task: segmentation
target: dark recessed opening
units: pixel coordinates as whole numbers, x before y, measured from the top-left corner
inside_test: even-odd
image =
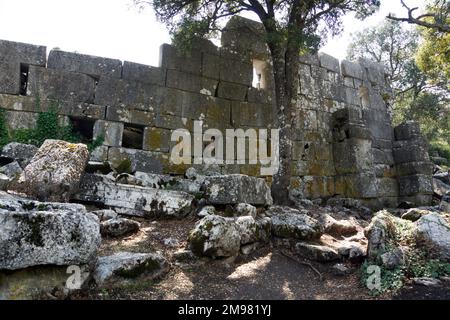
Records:
[[[73,129],[73,132],[77,134],[81,137],[82,142],[91,142],[93,138],[93,130],[95,121],[91,119],[86,119],[70,117],[71,124]]]
[[[19,94],[23,96],[26,96],[27,94],[27,87],[29,70],[29,66],[24,64],[20,64],[20,90]]]
[[[143,131],[144,131],[143,127],[130,125],[125,125],[124,128],[122,140],[122,146],[126,148],[138,149],[142,149],[143,145]]]

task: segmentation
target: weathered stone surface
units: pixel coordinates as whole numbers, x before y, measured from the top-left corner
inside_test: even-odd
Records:
[[[205,194],[208,201],[212,204],[231,204],[246,203],[254,205],[272,205],[272,199],[270,189],[264,180],[264,179],[235,174],[232,175],[212,176],[206,178],[204,182]]]
[[[2,61],[2,59],[0,56],[0,93],[10,94],[15,95],[19,95],[21,87],[20,74],[20,64],[14,61],[8,62]]]
[[[323,231],[322,227],[318,221],[295,209],[287,207],[280,207],[276,206],[270,208],[266,213],[270,215],[272,220],[272,231],[275,236],[283,238],[291,238],[303,240],[317,239],[322,235]]]
[[[130,173],[138,171],[149,173],[155,173],[159,174],[163,173],[164,165],[169,160],[160,153],[134,149],[111,147],[108,151],[108,160],[112,168],[120,173],[125,172]]]
[[[206,78],[199,76],[174,70],[168,70],[166,80],[166,87],[173,88],[196,93],[199,93],[210,96],[214,96],[217,88],[218,82],[217,80]]]
[[[365,230],[365,234],[368,240],[367,254],[369,259],[373,261],[377,260],[387,249],[388,242],[391,237],[395,229],[391,216],[387,211],[379,211],[372,220],[370,224]]]
[[[118,237],[132,234],[137,232],[140,227],[140,223],[130,219],[120,218],[116,218],[112,219],[108,219],[107,221],[101,222],[100,229],[102,236],[113,237]]]
[[[339,60],[327,54],[321,52],[319,55],[320,66],[328,70],[333,72],[338,73],[340,72]]]
[[[17,161],[14,161],[4,166],[0,167],[0,173],[6,175],[9,179],[11,181],[18,180],[23,171]]]
[[[173,46],[168,44],[162,44],[160,47],[160,67],[173,70],[178,70],[184,72],[195,74],[201,74],[201,51],[192,52],[189,56],[185,54]]]
[[[32,158],[38,150],[37,146],[13,142],[4,146],[1,152],[1,156],[2,156],[14,159],[19,163],[22,168],[25,168],[29,163]]]
[[[121,147],[124,128],[124,124],[119,122],[114,122],[102,120],[97,120],[94,125],[93,134],[93,139],[103,137],[103,144],[107,146]]]
[[[450,226],[448,222],[442,216],[437,213],[431,213],[421,217],[417,222],[417,228],[416,232],[417,236],[421,238],[426,240],[429,244],[430,249],[432,254],[436,254],[439,258],[446,261],[450,261]]]
[[[126,214],[140,216],[157,216],[172,217],[176,218],[183,217],[190,213],[192,209],[192,202],[195,196],[179,191],[165,190],[120,184],[115,183],[102,176],[97,175],[85,174],[80,185],[80,190],[73,198],[84,201],[101,203],[108,206],[120,209]]]
[[[7,190],[7,188],[10,182],[10,178],[6,175],[2,173],[0,173],[0,190],[2,191]]]
[[[402,219],[409,220],[413,222],[414,222],[420,219],[423,216],[432,213],[431,211],[419,209],[417,208],[411,208],[401,216]]]
[[[236,219],[236,224],[237,224],[240,235],[241,246],[242,245],[243,245],[256,242],[259,240],[258,233],[258,226],[256,222],[254,217],[250,216],[242,216],[237,218]]]
[[[218,85],[217,94],[218,97],[227,99],[240,101],[244,101],[247,93],[248,87],[248,86],[243,85],[224,81],[220,81]]]
[[[39,265],[77,265],[91,262],[94,258],[100,242],[99,222],[96,216],[87,212],[83,206],[71,204],[42,203],[10,198],[2,195],[0,214],[0,250],[0,269],[14,270]]]
[[[236,256],[239,252],[241,240],[241,235],[238,227],[233,218],[226,218],[215,215],[208,215],[197,223],[195,227],[191,232],[189,236],[189,241],[192,252],[199,256],[209,256],[214,258],[219,257],[229,257]]]
[[[329,216],[326,223],[325,228],[325,233],[335,236],[350,236],[354,235],[358,232],[358,228],[356,224],[353,222],[349,220],[336,220],[333,218]]]
[[[333,249],[329,247],[321,245],[317,245],[300,242],[295,246],[297,252],[301,255],[309,259],[314,260],[320,262],[328,262],[332,261],[339,260],[339,254]]]
[[[197,216],[201,218],[202,218],[209,215],[215,215],[216,213],[215,207],[213,206],[204,206],[204,207],[200,209],[197,213]]]
[[[419,123],[410,121],[411,122],[406,122],[401,124],[394,128],[394,131],[396,140],[411,140],[421,136]]]
[[[87,74],[95,77],[106,76],[120,78],[122,74],[122,63],[120,60],[107,58],[71,52],[67,52],[54,49],[50,51],[47,64],[48,68],[64,70],[72,72],[77,72]]]
[[[146,65],[130,62],[125,60],[123,64],[122,77],[123,79],[128,80],[139,81],[145,83],[158,85],[163,86],[165,85],[165,76],[166,72],[164,69]]]
[[[438,197],[440,199],[448,192],[450,191],[450,185],[447,184],[435,178],[433,178],[433,187],[434,195]]]
[[[112,219],[116,219],[118,216],[118,215],[114,210],[108,209],[104,209],[100,210],[92,211],[91,213],[95,214],[99,219],[100,222],[107,221]]]
[[[406,196],[418,194],[433,194],[433,187],[432,180],[431,176],[421,175],[414,175],[412,176],[398,177],[399,185],[399,192],[400,196]]]
[[[344,59],[341,63],[341,71],[343,76],[346,76],[358,79],[363,80],[363,77],[364,73],[362,68],[359,64],[355,63],[345,60]]]
[[[89,153],[85,144],[75,144],[57,140],[46,140],[29,163],[25,168],[15,188],[14,189],[41,200],[58,201],[68,201],[72,195],[77,191],[81,176],[87,163],[89,157]]]
[[[439,209],[444,212],[450,213],[450,192],[443,196],[443,197],[439,206]]]
[[[169,270],[170,266],[168,262],[163,256],[158,253],[142,253],[120,252],[110,256],[100,257],[96,268],[93,274],[93,277],[98,286],[103,286],[114,285],[125,279],[136,278],[141,276],[150,279],[154,279],[159,277],[166,273]]]
[[[63,299],[70,297],[70,293],[75,290],[86,288],[90,275],[90,266],[86,265],[77,265],[80,269],[80,278],[76,277],[79,283],[73,283],[69,277],[73,274],[74,268],[63,266],[37,266],[19,270],[0,273],[0,300],[16,300]]]
[[[88,103],[94,103],[95,80],[87,75],[84,74],[52,69],[48,69],[32,66],[29,70],[28,78],[27,95],[30,96],[37,96],[41,99],[46,99],[83,102]]]
[[[0,56],[4,59],[16,61],[25,64],[29,65],[46,66],[46,47],[10,41],[4,40],[0,40]]]
[[[241,216],[251,216],[256,219],[257,211],[256,207],[246,203],[239,203],[234,208],[236,215]]]
[[[388,269],[394,269],[399,266],[403,265],[405,262],[405,253],[403,249],[401,248],[396,248],[396,249],[386,252],[381,255],[381,259],[382,265]]]

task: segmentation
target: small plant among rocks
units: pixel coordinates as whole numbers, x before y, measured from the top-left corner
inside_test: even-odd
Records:
[[[450,276],[450,263],[437,259],[428,245],[425,240],[420,238],[415,231],[416,225],[412,222],[395,217],[389,214],[384,214],[382,218],[386,224],[378,224],[378,234],[384,235],[378,238],[378,251],[362,264],[360,272],[362,284],[371,290],[371,294],[375,296],[387,293],[394,293],[398,291],[411,280],[415,278],[438,278]]]

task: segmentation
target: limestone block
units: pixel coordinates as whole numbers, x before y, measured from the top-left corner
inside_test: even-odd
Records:
[[[122,77],[123,79],[128,80],[137,81],[149,84],[159,85],[160,86],[164,86],[165,84],[166,70],[161,68],[130,62],[125,60],[123,64]]]
[[[419,174],[432,176],[434,165],[432,162],[428,162],[424,161],[426,162],[411,162],[396,164],[396,171],[399,177],[400,176],[406,176]]]
[[[398,164],[410,162],[430,162],[428,151],[425,146],[415,144],[412,141],[410,145],[406,145],[401,148],[396,148],[394,143],[393,155],[396,163]]]
[[[271,125],[274,118],[274,109],[272,105],[256,104],[252,103],[240,102],[232,102],[232,123],[237,127],[247,126],[252,127],[260,127],[267,128]]]
[[[337,73],[340,71],[339,60],[325,53],[321,52],[319,55],[320,66],[330,71]]]
[[[133,106],[140,109],[148,111],[155,111],[156,105],[155,100],[160,87],[139,82],[113,78],[109,77],[101,77],[96,88],[95,100],[95,104],[107,106]]]
[[[320,61],[318,55],[319,54],[311,53],[305,53],[307,54],[303,54],[299,55],[300,64],[301,63],[307,65],[315,65],[319,66],[320,65]]]
[[[220,81],[218,85],[217,94],[217,96],[223,98],[233,100],[241,101],[245,101],[246,95],[247,95],[247,91],[249,86],[247,86],[230,82]]]
[[[143,149],[145,150],[152,151],[169,152],[170,141],[171,135],[171,131],[166,129],[150,127],[146,127],[144,130]]]
[[[393,165],[394,163],[393,155],[391,150],[382,150],[373,148],[372,151],[374,164],[382,164]]]
[[[401,124],[394,128],[395,138],[397,140],[411,140],[421,136],[419,123],[415,122],[407,122]]]
[[[362,80],[364,79],[364,73],[363,69],[360,64],[352,62],[345,60],[344,59],[341,63],[341,71],[343,76],[346,77],[350,77]]]
[[[73,101],[89,103],[93,103],[94,99],[95,85],[95,80],[87,75],[79,73],[69,72],[61,70],[49,69],[32,66],[29,69],[27,92],[28,96],[37,96],[41,99],[47,99]]]
[[[193,127],[193,121],[189,119],[184,117],[174,116],[171,115],[157,114],[154,122],[154,126],[160,128],[176,130],[177,129],[187,129],[191,131]]]
[[[200,75],[201,71],[202,62],[201,60],[202,56],[201,51],[197,50],[193,50],[187,53],[183,53],[181,52],[173,46],[168,44],[162,44],[160,48],[160,67],[162,68],[174,70]]]
[[[4,115],[6,121],[6,126],[9,130],[24,129],[31,128],[35,128],[37,124],[38,113],[28,112],[15,111],[11,111],[7,110]]]
[[[87,74],[98,78],[101,76],[105,76],[117,78],[120,78],[122,73],[122,63],[120,60],[101,57],[77,53],[58,50],[54,49],[50,51],[47,64],[48,68],[63,70]]]
[[[367,172],[342,176],[345,186],[345,192],[346,196],[353,198],[374,198],[378,196],[378,187],[376,178],[374,172]]]
[[[248,102],[259,103],[270,104],[273,102],[275,102],[274,98],[274,94],[267,89],[259,89],[252,87],[251,86],[248,90],[247,95],[247,100]]]
[[[185,99],[185,96],[191,94],[177,89],[162,87],[158,87],[158,88],[155,100],[156,108],[160,114],[165,114],[170,115],[181,116],[183,104]]]
[[[164,163],[168,161],[163,155],[162,153],[140,150],[123,148],[111,147],[108,151],[108,162],[110,163],[112,168],[116,169],[121,168],[125,171],[133,172],[138,171],[150,173],[163,173],[163,169]]]
[[[0,93],[10,94],[14,95],[18,95],[20,92],[21,83],[20,74],[20,65],[18,62],[10,61],[11,62],[4,61],[3,62],[0,57]]]
[[[106,109],[106,120],[111,121],[115,121],[127,123],[131,123],[139,125],[149,126],[154,124],[156,116],[155,112],[151,111],[145,111],[137,109],[133,107],[125,107],[108,106]]]
[[[103,144],[107,146],[111,146],[120,147],[122,144],[122,140],[124,128],[124,124],[119,122],[114,122],[102,120],[97,120],[94,125],[93,134],[94,139],[100,137],[104,138]]]
[[[333,144],[333,157],[335,164],[336,172],[339,174],[356,173],[365,170],[370,170],[373,165],[373,160],[371,142],[372,141],[360,139],[348,139],[342,142],[338,142]]]
[[[379,178],[378,180],[377,178],[378,190],[378,196],[381,197],[397,197],[399,193],[399,188],[398,184],[397,179],[393,178]]]
[[[432,177],[425,175],[413,175],[409,176],[398,177],[399,187],[399,192],[400,196],[407,196],[419,194],[433,194],[433,190]]]
[[[166,83],[167,87],[174,88],[186,91],[204,94],[210,96],[214,96],[217,88],[218,81],[213,79],[206,78],[196,75],[178,71],[176,70],[167,70],[167,76]]]
[[[240,84],[247,86],[251,86],[253,79],[253,67],[250,62],[246,62],[236,59],[227,59],[221,55],[220,66],[220,80],[223,81],[235,83]]]
[[[0,40],[0,57],[5,60],[9,60],[14,61],[28,65],[32,65],[41,66],[45,67],[46,63],[46,47],[16,42],[9,41],[5,40]]]
[[[201,73],[203,77],[219,80],[220,68],[220,56],[218,55],[213,54],[203,53],[202,58],[202,64]]]

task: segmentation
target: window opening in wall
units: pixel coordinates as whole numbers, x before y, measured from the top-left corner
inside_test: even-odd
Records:
[[[20,64],[20,90],[19,94],[26,97],[27,93],[28,76],[29,72],[29,66],[24,64]]]
[[[267,64],[266,62],[261,60],[253,59],[253,80],[252,85],[254,88],[261,89],[266,89],[267,87]]]
[[[126,148],[138,149],[142,149],[143,147],[143,135],[144,129],[143,127],[129,124],[125,124],[123,133],[122,142],[122,146]]]
[[[70,120],[72,127],[73,132],[80,136],[82,142],[87,143],[91,142],[93,138],[93,130],[95,121],[93,119],[83,118],[70,117]]]

